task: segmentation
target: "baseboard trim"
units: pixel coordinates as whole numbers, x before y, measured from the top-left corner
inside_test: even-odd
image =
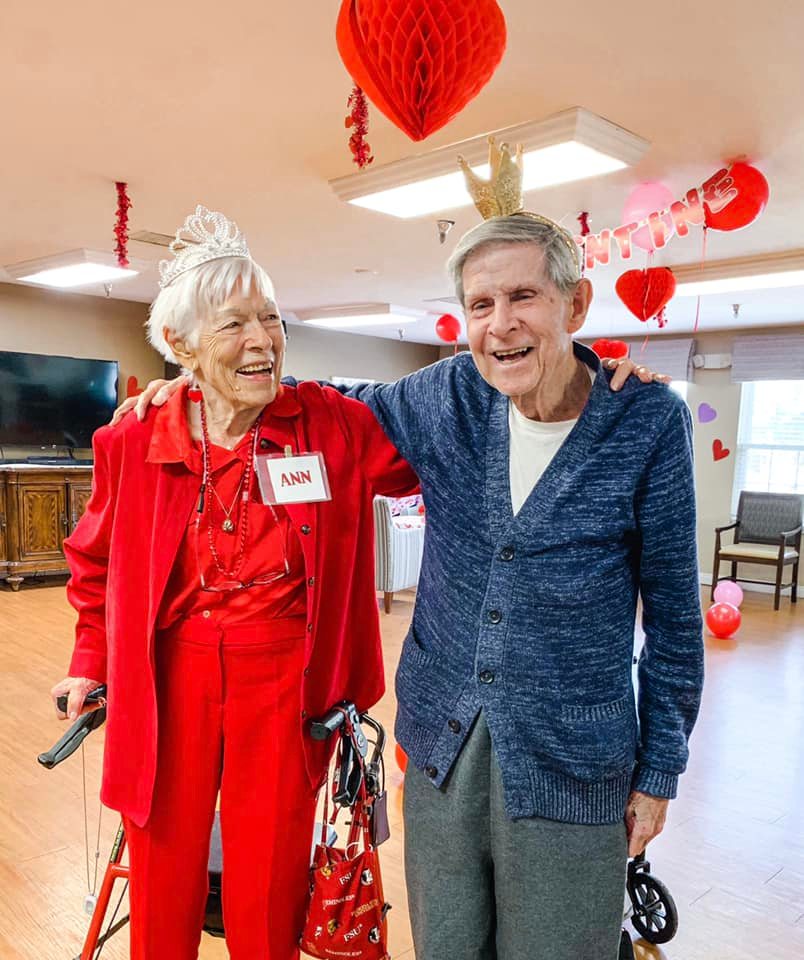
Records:
[[[775,594],[775,583],[760,584],[744,583],[737,581],[743,592],[754,592],[766,594]],[[699,572],[699,583],[702,585],[711,586],[712,582],[712,574]],[[782,588],[782,596],[790,593],[791,587],[787,586]],[[725,578],[721,577],[721,580],[730,578]]]

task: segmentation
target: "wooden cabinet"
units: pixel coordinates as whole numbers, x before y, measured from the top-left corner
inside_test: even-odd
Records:
[[[4,516],[6,522],[0,525],[0,548],[5,547],[4,553],[0,553],[0,578],[4,578],[15,591],[27,576],[68,573],[62,544],[82,515],[91,492],[91,467],[52,467],[0,466],[0,516]]]
[[[68,483],[68,493],[69,501],[68,506],[69,528],[71,534],[84,512],[92,490],[91,481],[82,481],[76,480]]]

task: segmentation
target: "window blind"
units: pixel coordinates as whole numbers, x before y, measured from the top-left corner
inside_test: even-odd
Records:
[[[739,336],[734,339],[731,376],[732,382],[804,380],[804,333],[774,336]]]

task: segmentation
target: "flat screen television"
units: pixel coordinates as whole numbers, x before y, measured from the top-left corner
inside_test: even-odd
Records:
[[[117,402],[118,362],[112,361],[0,351],[0,445],[66,446],[72,448],[90,448],[92,435],[97,428],[108,422]]]

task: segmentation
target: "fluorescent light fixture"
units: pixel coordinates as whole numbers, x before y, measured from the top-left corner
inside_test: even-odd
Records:
[[[637,162],[650,145],[647,141],[582,108],[573,108],[545,120],[518,125],[493,132],[497,141],[523,145],[523,192],[616,171]],[[402,218],[409,218],[470,205],[472,201],[457,165],[457,155],[461,154],[478,174],[485,177],[489,175],[487,134],[417,156],[407,158],[330,181],[330,186],[339,198],[352,204]]]
[[[701,267],[692,265],[672,268],[677,280],[676,296],[704,296],[756,290],[791,288],[804,285],[804,250],[712,262]]]
[[[425,317],[427,313],[385,303],[362,304],[294,311],[296,315],[304,324],[326,328],[357,328],[375,326],[395,326],[412,323]]]
[[[119,267],[116,256],[110,253],[80,249],[11,265],[5,268],[9,275],[16,281],[66,289],[94,284],[115,282],[135,276],[139,273],[139,269]]]

